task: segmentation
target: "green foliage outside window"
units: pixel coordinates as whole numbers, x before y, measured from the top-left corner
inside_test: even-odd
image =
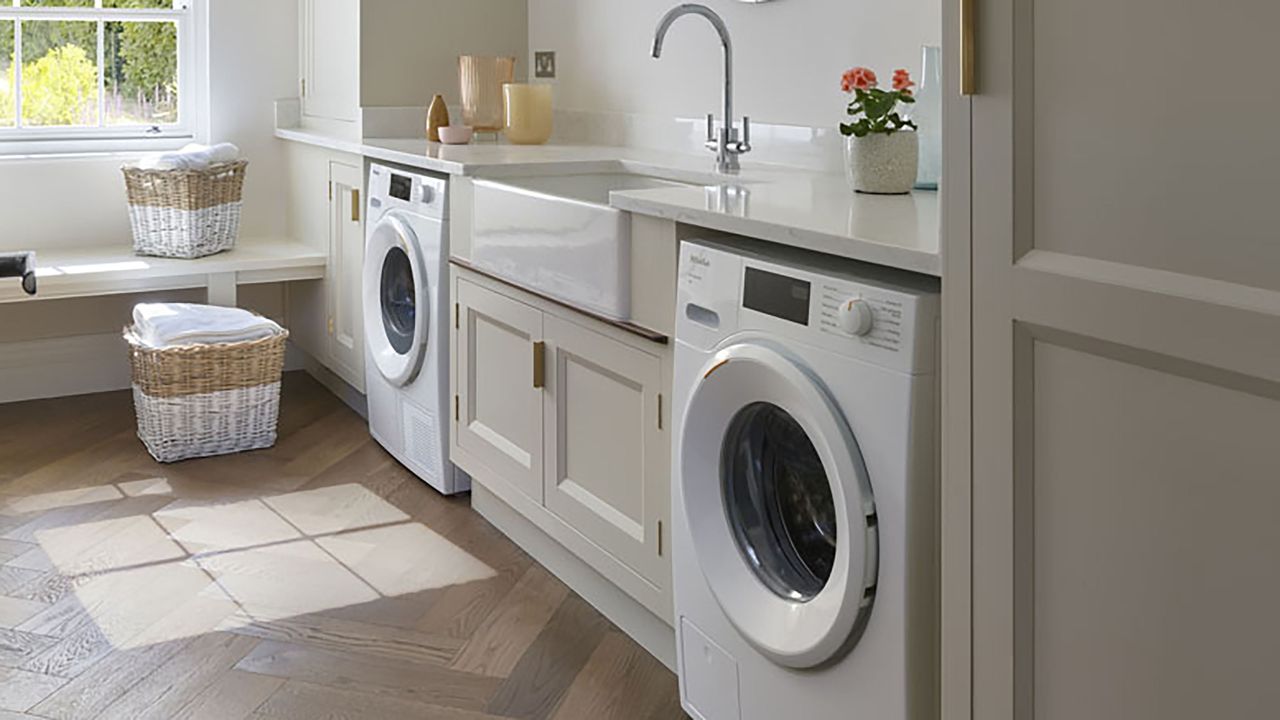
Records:
[[[23,122],[27,125],[97,125],[97,22],[28,20],[23,23]],[[103,23],[103,45],[106,124],[164,124],[177,122],[177,29],[173,22],[110,21]],[[13,22],[0,23],[0,112],[0,118],[14,118],[14,49]],[[110,8],[157,8],[156,0],[112,0]],[[87,87],[83,82],[86,77],[92,78]]]

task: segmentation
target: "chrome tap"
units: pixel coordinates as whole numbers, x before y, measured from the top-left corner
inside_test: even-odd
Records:
[[[682,4],[669,11],[658,24],[653,44],[652,57],[656,59],[661,57],[665,37],[672,24],[683,15],[700,15],[713,25],[721,40],[724,52],[724,78],[723,93],[724,121],[718,133],[715,128],[714,113],[707,116],[707,137],[706,146],[717,154],[717,171],[726,174],[736,174],[740,171],[739,156],[750,151],[750,122],[748,117],[744,117],[741,138],[734,124],[733,105],[733,49],[729,30],[721,17],[709,7],[699,4]]]

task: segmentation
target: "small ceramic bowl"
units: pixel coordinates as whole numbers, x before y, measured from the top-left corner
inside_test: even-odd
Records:
[[[470,126],[459,125],[457,126],[452,125],[439,127],[438,131],[442,144],[460,145],[469,143],[473,137],[474,131]]]

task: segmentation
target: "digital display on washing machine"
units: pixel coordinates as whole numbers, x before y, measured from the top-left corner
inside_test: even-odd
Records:
[[[810,310],[811,284],[805,281],[765,271],[748,266],[745,270],[743,297],[743,306],[762,313],[805,326],[809,326]]]
[[[390,180],[390,189],[389,193],[391,197],[407,202],[411,200],[412,184],[412,179],[409,177],[392,174]]]

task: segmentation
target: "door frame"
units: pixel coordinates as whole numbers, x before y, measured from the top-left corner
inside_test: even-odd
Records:
[[[940,703],[942,720],[973,720],[972,554],[973,451],[972,342],[973,313],[972,244],[972,100],[962,93],[963,40],[962,3],[978,0],[950,0],[942,4],[943,34],[943,147],[941,247],[943,263],[942,304],[941,436],[940,543]]]

